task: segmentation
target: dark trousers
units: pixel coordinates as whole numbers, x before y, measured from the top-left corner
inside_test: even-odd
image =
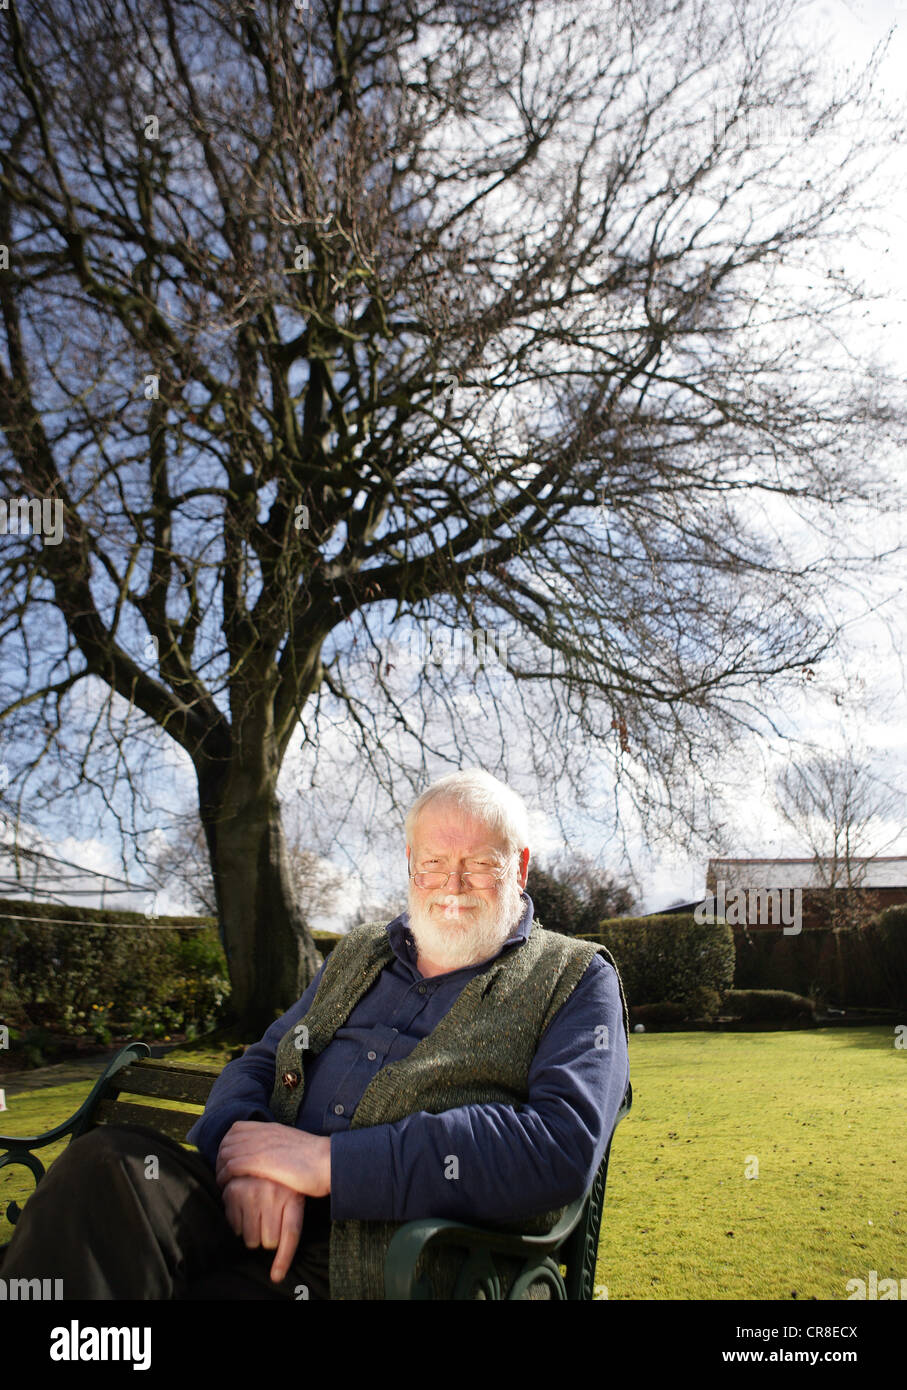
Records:
[[[302,1231],[296,1255],[285,1279],[277,1285],[269,1278],[275,1250],[249,1249],[230,1227],[213,1171],[202,1157],[144,1125],[103,1125],[78,1138],[54,1161],[23,1208],[0,1265],[0,1278],[62,1278],[64,1299],[149,1300],[238,1299],[329,1300],[330,1198],[306,1198]],[[147,1159],[157,1157],[158,1176],[147,1176],[154,1168]]]

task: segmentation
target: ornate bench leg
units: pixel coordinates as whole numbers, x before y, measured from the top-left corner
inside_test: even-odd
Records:
[[[550,1257],[546,1257],[540,1262],[528,1262],[515,1281],[508,1295],[509,1300],[523,1299],[524,1295],[534,1283],[546,1283],[553,1289],[553,1298],[559,1301],[564,1301],[568,1298],[566,1287],[558,1265]]]
[[[40,1160],[32,1153],[27,1151],[20,1154],[8,1153],[0,1156],[0,1169],[8,1165],[15,1164],[29,1168],[35,1178],[35,1187],[45,1174],[46,1170]],[[15,1225],[22,1211],[17,1202],[13,1200],[8,1203],[5,1214],[11,1225]]]
[[[484,1247],[472,1247],[469,1256],[459,1273],[453,1296],[456,1300],[474,1300],[478,1291],[489,1301],[501,1301],[503,1296],[501,1277],[495,1264],[493,1252]],[[525,1262],[507,1294],[507,1300],[522,1300],[530,1287],[537,1283],[543,1283],[552,1288],[554,1299],[567,1300],[566,1287],[558,1265],[549,1257],[536,1257]]]

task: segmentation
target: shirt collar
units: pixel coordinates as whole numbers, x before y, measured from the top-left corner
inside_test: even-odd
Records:
[[[410,932],[408,911],[405,911],[387,925],[388,938],[394,953],[400,961],[416,969],[417,955],[414,941]],[[529,937],[534,914],[534,908],[531,897],[524,890],[521,894],[523,911],[519,921],[511,934],[502,945],[499,954],[505,949],[524,943]],[[474,970],[480,966],[461,967]],[[490,962],[482,962],[483,966]]]

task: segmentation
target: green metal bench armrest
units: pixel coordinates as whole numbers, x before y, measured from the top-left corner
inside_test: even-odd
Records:
[[[118,1071],[144,1056],[150,1056],[150,1046],[140,1042],[132,1042],[123,1048],[110,1062],[79,1109],[67,1120],[38,1136],[0,1136],[0,1168],[14,1164],[28,1168],[35,1178],[36,1186],[45,1173],[44,1165],[31,1151],[54,1143],[70,1134],[76,1138],[91,1126],[95,1110],[108,1089],[110,1080]],[[11,1224],[16,1224],[21,1209],[14,1200],[7,1205],[6,1215]]]
[[[487,1263],[476,1259],[478,1252],[491,1252],[523,1258],[534,1266],[546,1264],[545,1257],[554,1252],[571,1232],[580,1218],[586,1199],[585,1195],[573,1202],[549,1233],[534,1236],[503,1232],[489,1227],[473,1226],[448,1219],[422,1218],[405,1223],[390,1241],[385,1259],[385,1297],[389,1300],[430,1298],[425,1286],[415,1281],[415,1268],[421,1254],[431,1245],[458,1245],[467,1247],[470,1257],[468,1267]]]
[[[491,1227],[475,1226],[449,1219],[421,1218],[404,1223],[390,1241],[385,1259],[385,1299],[390,1300],[427,1300],[431,1294],[424,1280],[416,1281],[415,1272],[420,1255],[431,1245],[464,1245],[469,1252],[458,1282],[458,1291],[480,1282],[492,1290],[500,1283],[490,1256],[491,1252],[523,1258],[526,1262],[509,1296],[516,1297],[540,1274],[554,1287],[559,1297],[566,1297],[558,1266],[551,1258],[576,1230],[582,1218],[590,1218],[590,1207],[594,1207],[595,1235],[597,1240],[611,1145],[618,1125],[630,1110],[632,1103],[632,1088],[629,1083],[603,1157],[588,1190],[568,1206],[554,1227],[545,1234],[531,1235],[503,1232]],[[581,1297],[582,1279],[570,1278],[573,1297]]]

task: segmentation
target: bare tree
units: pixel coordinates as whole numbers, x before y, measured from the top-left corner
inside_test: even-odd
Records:
[[[348,915],[345,925],[347,930],[351,930],[358,926],[382,920],[387,924],[407,909],[406,896],[404,892],[398,897],[384,897],[368,896]]]
[[[165,841],[153,856],[154,877],[162,890],[171,889],[175,885],[181,896],[201,914],[217,917],[217,907],[215,887],[204,829],[196,808],[189,808],[170,820],[176,836]],[[290,872],[296,898],[309,920],[332,915],[337,910],[340,897],[346,883],[345,875],[319,854],[296,843],[291,835],[287,848]]]
[[[821,896],[828,904],[830,924],[859,926],[877,913],[880,903],[867,888],[868,871],[873,861],[903,835],[905,828],[905,807],[903,795],[887,784],[849,746],[843,754],[821,753],[788,764],[776,778],[776,802],[783,817],[813,856]]]
[[[345,883],[344,876],[331,864],[315,852],[294,846],[290,849],[291,870],[298,900],[309,918],[329,916],[335,912]]]
[[[562,853],[547,861],[543,867],[531,863],[527,888],[543,925],[569,935],[597,932],[605,919],[629,914],[635,905],[637,894],[634,885],[598,864],[591,857],[575,851]]]
[[[318,752],[326,726],[341,730],[351,749],[333,800],[356,799],[369,779],[399,806],[423,783],[429,765],[476,759],[506,771],[518,730],[502,701],[516,700],[522,774],[580,792],[584,761],[595,751],[639,801],[675,821],[691,775],[735,728],[757,726],[774,685],[818,660],[837,635],[823,605],[830,581],[849,566],[840,518],[892,502],[884,451],[901,431],[901,405],[878,363],[858,364],[845,348],[864,291],[839,268],[834,241],[862,225],[872,148],[898,136],[870,106],[871,71],[840,92],[822,88],[813,57],[793,46],[789,0],[478,1],[472,5],[259,0],[10,1],[0,62],[0,297],[6,354],[0,365],[3,492],[21,508],[2,549],[0,718],[6,722],[18,815],[94,793],[138,851],[155,807],[144,789],[167,739],[193,765],[237,1015],[252,1030],[297,998],[319,961],[292,886],[276,783],[294,733]],[[416,623],[446,634],[507,638],[506,657],[463,672],[429,658],[407,675],[390,657]],[[808,560],[781,537],[780,516],[814,529]],[[754,131],[753,116],[770,111],[790,121],[782,139]],[[492,702],[485,722],[469,702],[480,688]]]
[[[177,837],[164,841],[153,855],[152,866],[154,877],[161,890],[170,892],[174,890],[196,911],[202,915],[217,917],[217,900],[205,833],[197,811],[193,809],[175,818]]]

